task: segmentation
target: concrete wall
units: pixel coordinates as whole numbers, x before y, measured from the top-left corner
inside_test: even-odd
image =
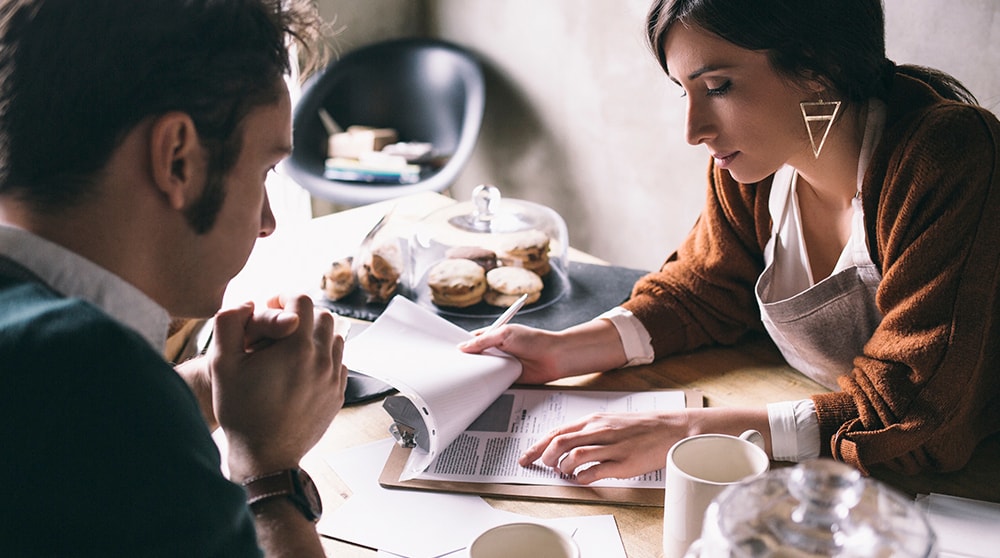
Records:
[[[427,4],[424,0],[318,0],[317,4],[321,15],[327,21],[334,36],[333,45],[335,49],[343,53],[380,40],[423,34],[428,18],[426,14]]]
[[[463,200],[475,185],[485,182],[496,184],[509,197],[527,199],[553,207],[567,219],[571,244],[613,263],[647,269],[655,268],[683,238],[696,219],[705,195],[706,149],[687,145],[683,140],[684,106],[679,90],[666,79],[644,45],[642,28],[648,0],[320,0],[323,13],[344,28],[337,40],[341,47],[352,47],[382,38],[426,34],[456,42],[478,54],[487,65],[488,89],[487,113],[476,155],[451,192]],[[998,112],[1000,103],[1000,2],[989,0],[886,0],[888,52],[896,62],[915,62],[947,70],[966,83],[986,107]]]

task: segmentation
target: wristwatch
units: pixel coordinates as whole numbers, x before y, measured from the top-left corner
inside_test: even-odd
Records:
[[[251,507],[255,504],[264,500],[277,497],[286,497],[293,502],[306,518],[313,522],[317,522],[322,515],[322,504],[318,490],[309,475],[303,469],[295,468],[280,471],[247,479],[242,485],[247,494],[247,502]]]

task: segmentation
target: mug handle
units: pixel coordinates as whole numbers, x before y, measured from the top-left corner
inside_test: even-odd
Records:
[[[750,442],[762,449],[766,449],[763,435],[758,431],[753,429],[749,429],[740,434],[739,438]]]

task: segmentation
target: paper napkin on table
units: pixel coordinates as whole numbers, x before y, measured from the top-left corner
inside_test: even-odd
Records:
[[[326,456],[326,461],[354,493],[345,503],[331,513],[324,514],[318,526],[319,532],[325,536],[380,550],[380,555],[410,558],[456,558],[475,535],[493,526],[518,521],[528,521],[542,523],[571,534],[581,548],[581,558],[627,558],[614,516],[602,515],[548,519],[535,518],[495,509],[478,496],[384,489],[378,483],[379,473],[395,440],[387,439],[351,448]]]
[[[1000,504],[993,503],[939,494],[919,495],[916,500],[917,506],[924,511],[937,538],[940,558],[988,558],[996,556],[1000,545]]]

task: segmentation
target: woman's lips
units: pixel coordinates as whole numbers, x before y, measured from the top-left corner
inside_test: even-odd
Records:
[[[734,159],[741,153],[738,151],[733,151],[735,152],[713,154],[716,164],[720,168],[725,169],[729,167]]]

